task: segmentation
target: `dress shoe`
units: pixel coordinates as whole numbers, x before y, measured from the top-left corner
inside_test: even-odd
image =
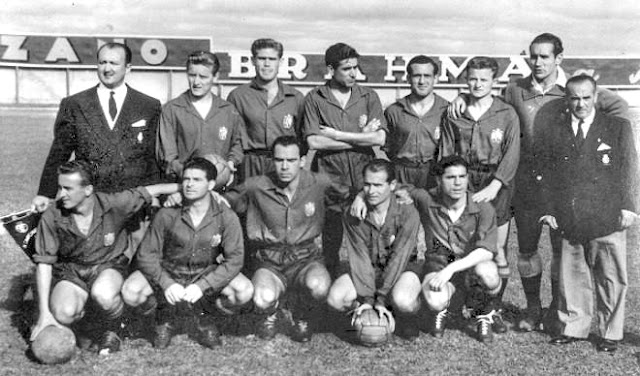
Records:
[[[616,341],[606,339],[602,339],[597,345],[597,350],[601,352],[612,353],[616,351],[618,346],[618,342]]]
[[[573,337],[562,335],[561,335],[551,339],[549,343],[555,345],[563,345],[571,343],[576,341],[577,339]]]

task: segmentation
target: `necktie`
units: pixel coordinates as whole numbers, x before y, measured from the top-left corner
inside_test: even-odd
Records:
[[[115,120],[117,114],[117,110],[116,103],[114,97],[114,91],[111,91],[110,93],[109,104],[109,114],[112,120]]]
[[[576,145],[579,149],[581,147],[585,139],[582,126],[584,123],[585,122],[581,119],[578,124],[578,127],[576,135]]]

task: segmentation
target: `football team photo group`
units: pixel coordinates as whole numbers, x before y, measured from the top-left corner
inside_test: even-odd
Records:
[[[535,34],[524,48],[531,74],[499,86],[500,66],[493,56],[470,57],[461,76],[466,86],[451,102],[434,92],[442,68],[437,57],[416,53],[406,64],[406,80],[410,92],[385,108],[375,90],[356,79],[366,69],[355,47],[341,42],[325,47],[323,71],[327,81],[304,94],[278,77],[284,54],[283,43],[267,37],[247,42],[256,77],[222,97],[214,94],[222,65],[215,52],[193,51],[183,58],[188,89],[165,104],[125,83],[132,67],[132,51],[125,43],[107,42],[96,48],[98,84],[61,100],[53,128],[53,137],[31,205],[33,215],[39,217],[32,243],[34,270],[34,319],[27,335],[31,355],[42,364],[66,363],[82,354],[104,359],[129,350],[131,338],[169,356],[187,334],[188,341],[209,351],[224,348],[230,337],[254,336],[266,346],[280,336],[308,347],[319,333],[328,333],[347,345],[374,351],[398,342],[410,346],[418,340],[445,347],[452,333],[464,332],[462,343],[491,349],[508,336],[540,332],[549,351],[567,351],[576,343],[591,343],[587,356],[616,355],[625,336],[625,306],[631,276],[627,264],[627,229],[640,223],[638,158],[628,103],[614,91],[600,86],[594,76],[564,71],[564,41],[552,33]],[[514,305],[504,294],[507,287],[523,295],[526,304],[510,315]],[[458,343],[449,351],[468,351]]]

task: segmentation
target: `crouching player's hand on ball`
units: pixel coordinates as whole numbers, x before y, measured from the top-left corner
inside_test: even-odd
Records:
[[[378,312],[379,316],[382,319],[385,315],[389,324],[389,332],[392,333],[395,331],[395,320],[392,313],[383,305],[379,304],[376,304],[374,308]]]
[[[53,325],[58,327],[62,327],[62,324],[58,323],[50,312],[41,312],[39,316],[38,320],[31,330],[30,341],[34,341],[38,335],[42,330],[48,326]]]
[[[351,324],[352,326],[356,323],[355,322],[364,311],[370,309],[374,309],[371,305],[367,303],[363,303],[358,306],[358,307],[354,309],[352,316]]]

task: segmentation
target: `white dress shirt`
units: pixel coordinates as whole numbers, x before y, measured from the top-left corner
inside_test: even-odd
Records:
[[[113,130],[116,122],[120,114],[125,98],[127,94],[127,86],[123,84],[116,88],[110,89],[105,86],[101,83],[98,87],[97,92],[102,110],[106,119],[110,129]],[[117,112],[116,117],[112,120],[109,111],[109,101],[112,90],[114,93],[114,99],[116,104]]]

